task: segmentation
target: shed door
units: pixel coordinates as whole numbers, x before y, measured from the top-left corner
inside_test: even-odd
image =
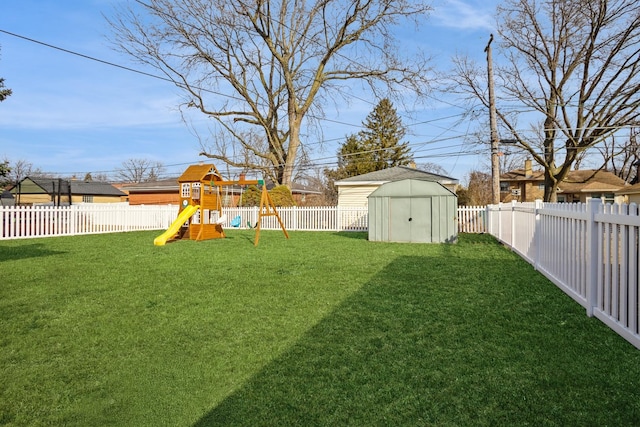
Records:
[[[390,200],[389,225],[389,240],[397,242],[432,242],[432,208],[431,197],[409,198],[392,198]]]

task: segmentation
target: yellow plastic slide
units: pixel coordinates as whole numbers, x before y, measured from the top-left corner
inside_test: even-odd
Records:
[[[159,236],[154,239],[154,245],[161,246],[165,244],[168,239],[172,237],[177,233],[179,229],[200,207],[199,205],[189,205],[182,210],[175,221],[171,224],[167,230]]]

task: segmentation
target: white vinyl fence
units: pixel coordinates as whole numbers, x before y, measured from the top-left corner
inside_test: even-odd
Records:
[[[116,204],[83,204],[68,206],[56,206],[0,207],[0,239],[7,239],[40,237],[63,236],[133,231],[166,229],[175,219],[178,213],[178,207],[170,205],[160,206],[133,206],[118,203]]]
[[[487,206],[489,232],[529,262],[539,271],[585,308],[588,316],[595,316],[635,346],[640,349],[640,290],[639,285],[640,261],[640,219],[638,205],[618,205],[604,204],[598,199],[593,199],[587,204],[516,203]]]
[[[126,204],[81,204],[69,206],[0,207],[0,239],[29,238],[149,230],[166,230],[178,215],[178,205],[131,206]],[[277,211],[287,230],[322,231],[368,231],[368,207],[356,207],[348,208],[336,206],[326,207],[279,207]],[[483,233],[487,230],[485,207],[459,207],[458,212],[458,232]],[[256,226],[258,215],[258,207],[230,207],[222,209],[225,219],[224,228],[246,228]],[[263,218],[262,229],[280,229],[280,225],[274,215]]]
[[[130,206],[126,204],[79,204],[70,206],[0,207],[1,222],[0,227],[0,239],[26,238],[105,233],[147,230],[163,230],[168,228],[178,215],[178,205],[150,206]],[[283,207],[276,209],[287,230],[352,231],[366,231],[368,226],[368,208],[343,208],[333,207]],[[232,223],[239,228],[246,228],[255,226],[258,216],[258,207],[245,207],[243,208],[224,208],[223,213],[226,219],[222,226],[226,228],[233,228]],[[273,216],[263,217],[261,229],[281,229],[277,219]]]
[[[457,211],[458,229],[458,233],[483,233],[487,232],[487,208],[483,206],[459,206]]]

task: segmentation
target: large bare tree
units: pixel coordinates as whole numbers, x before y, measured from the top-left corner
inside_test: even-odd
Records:
[[[634,0],[506,0],[498,7],[497,32],[502,60],[494,67],[495,77],[497,114],[503,138],[514,139],[545,171],[545,201],[555,201],[558,184],[565,178],[577,158],[586,150],[638,122],[640,105],[640,3]],[[482,66],[465,58],[456,58],[456,83],[473,99],[489,107],[486,76]],[[521,123],[529,123],[531,127],[521,128]]]
[[[427,60],[415,53],[403,58],[394,33],[408,20],[420,21],[431,10],[425,0],[139,0],[118,11],[110,21],[118,47],[135,58],[160,70],[181,89],[185,99],[182,107],[191,107],[211,118],[214,125],[205,137],[200,131],[202,154],[231,166],[260,171],[275,182],[290,186],[301,144],[301,133],[313,118],[322,117],[322,103],[328,101],[339,102],[349,98],[349,89],[357,79],[386,96],[399,89],[421,93],[427,89]]]
[[[128,159],[122,163],[121,167],[116,170],[117,178],[125,182],[133,183],[137,183],[155,181],[165,172],[165,168],[162,162],[154,161],[142,158],[131,158],[133,159]]]

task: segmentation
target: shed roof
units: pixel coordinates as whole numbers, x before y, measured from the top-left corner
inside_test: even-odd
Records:
[[[454,178],[424,171],[415,168],[404,166],[397,166],[343,179],[335,182],[335,185],[351,185],[374,184],[382,184],[388,182],[398,181],[406,179],[410,179],[426,181],[434,181],[449,184],[455,184],[459,181]]]
[[[439,196],[446,196],[457,197],[455,194],[438,182],[412,179],[406,179],[404,180],[389,182],[382,185],[368,196],[369,198],[380,197],[416,197]]]

